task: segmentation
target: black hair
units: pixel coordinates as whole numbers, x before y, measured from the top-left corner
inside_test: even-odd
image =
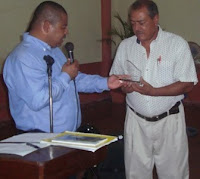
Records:
[[[67,14],[66,10],[59,4],[55,2],[51,1],[45,1],[41,3],[36,7],[36,8],[32,16],[32,18],[28,27],[26,31],[29,32],[34,26],[36,24],[42,21],[43,20],[48,20],[50,23],[55,24],[60,18],[61,13]]]
[[[129,16],[131,12],[132,11],[137,10],[142,8],[145,7],[147,8],[149,15],[151,18],[152,19],[157,15],[159,14],[158,8],[156,4],[156,3],[151,0],[136,0],[130,7],[129,12]]]

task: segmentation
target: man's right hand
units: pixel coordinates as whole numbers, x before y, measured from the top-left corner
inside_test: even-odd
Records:
[[[68,73],[72,80],[75,79],[76,76],[78,75],[79,65],[78,61],[76,60],[71,64],[70,65],[70,60],[69,60],[63,65],[62,70],[62,72],[64,72]]]
[[[121,88],[121,90],[125,93],[131,93],[135,91],[138,92],[137,89],[138,86],[141,86],[137,83],[133,82],[128,82],[127,80],[126,84],[125,82]]]
[[[134,91],[132,87],[133,86],[124,85],[126,86],[122,86],[121,88],[122,92],[127,93],[135,92]]]

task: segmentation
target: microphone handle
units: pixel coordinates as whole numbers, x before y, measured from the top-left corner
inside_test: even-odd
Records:
[[[69,51],[68,55],[69,53],[70,63],[73,63],[74,62],[73,51]]]

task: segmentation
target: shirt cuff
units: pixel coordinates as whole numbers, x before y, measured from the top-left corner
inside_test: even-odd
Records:
[[[100,79],[99,83],[98,84],[101,89],[109,91],[110,89],[108,87],[108,78],[105,77],[105,78]]]
[[[69,82],[71,81],[71,77],[69,76],[70,75],[64,72],[61,72],[60,77],[59,75],[59,80],[60,80],[65,89],[69,86]]]

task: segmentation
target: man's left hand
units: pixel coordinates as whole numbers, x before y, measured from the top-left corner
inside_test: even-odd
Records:
[[[131,88],[132,86],[133,91],[137,92],[141,94],[150,96],[154,96],[154,87],[152,86],[148,83],[141,77],[140,82],[140,84],[132,83]]]

